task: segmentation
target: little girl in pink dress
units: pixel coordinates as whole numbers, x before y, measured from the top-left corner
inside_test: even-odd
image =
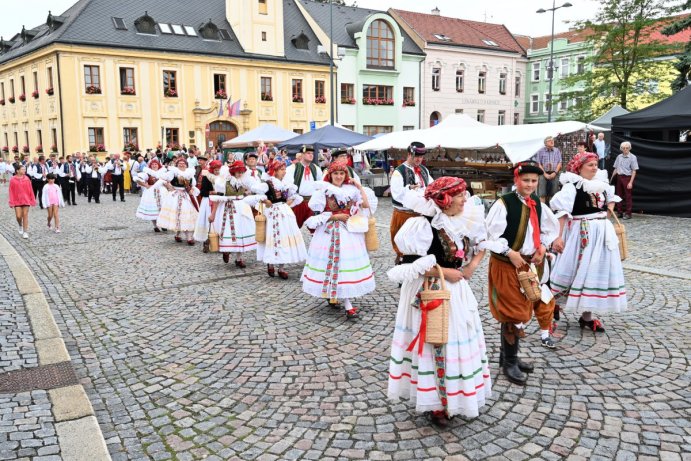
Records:
[[[51,173],[46,176],[47,184],[43,187],[42,200],[43,207],[47,209],[48,213],[48,228],[51,229],[51,221],[54,217],[55,223],[55,232],[60,234],[60,226],[58,209],[65,206],[61,187],[56,184],[55,183],[56,176]]]

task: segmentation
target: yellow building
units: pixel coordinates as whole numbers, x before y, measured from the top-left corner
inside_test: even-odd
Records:
[[[131,143],[142,149],[175,144],[207,148],[265,123],[271,123],[299,132],[308,131],[311,121],[322,124],[328,120],[328,57],[318,51],[319,42],[295,4],[288,0],[206,0],[202,9],[197,3],[180,0],[140,0],[136,2],[113,2],[109,0],[80,0],[60,16],[49,15],[45,24],[31,30],[23,30],[9,41],[0,41],[0,146],[22,150],[26,146],[33,156],[40,145],[46,153],[53,147],[60,153],[83,152],[101,146],[111,152],[122,150]],[[302,98],[294,98],[296,86]]]

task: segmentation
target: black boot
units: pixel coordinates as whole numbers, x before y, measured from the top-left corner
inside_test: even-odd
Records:
[[[518,358],[517,356],[519,343],[519,339],[515,333],[515,326],[507,323],[502,323],[501,328],[501,356],[503,359],[502,369],[505,376],[510,382],[521,385],[525,385],[528,377],[521,371],[518,365]]]
[[[534,370],[534,365],[531,363],[522,361],[518,356],[517,359],[518,368],[522,371],[526,373],[532,373]],[[501,349],[500,352],[500,356],[499,361],[500,367],[503,367],[504,363],[503,355],[503,351]]]

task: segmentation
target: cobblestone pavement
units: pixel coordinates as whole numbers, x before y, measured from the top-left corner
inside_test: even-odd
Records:
[[[398,289],[383,275],[393,261],[387,235],[391,203],[383,198],[378,215],[382,248],[372,256],[379,290],[357,301],[363,317],[352,323],[317,299],[301,294],[299,267],[289,267],[290,280],[269,279],[257,262],[242,270],[223,264],[220,255],[202,255],[201,248],[175,244],[170,234],[153,234],[150,224],[134,220],[137,198],[127,195],[127,203],[113,202],[106,195],[101,205],[84,203],[61,210],[63,234],[51,234],[45,229],[44,212],[32,210],[31,239],[21,240],[7,207],[0,208],[0,229],[35,273],[46,294],[80,378],[90,398],[113,459],[212,459],[442,459],[454,454],[459,459],[642,459],[691,460],[691,320],[689,280],[626,270],[631,309],[622,315],[605,317],[606,334],[596,336],[580,329],[573,314],[567,314],[557,333],[558,349],[552,353],[541,347],[533,323],[523,351],[534,360],[536,369],[525,388],[509,384],[497,371],[498,328],[486,309],[486,261],[470,284],[480,304],[488,346],[492,359],[493,395],[478,419],[455,419],[445,431],[434,428],[405,401],[394,403],[386,399],[388,360]],[[636,216],[628,223],[632,260],[641,265],[688,271],[688,220]],[[8,197],[2,190],[0,204]]]

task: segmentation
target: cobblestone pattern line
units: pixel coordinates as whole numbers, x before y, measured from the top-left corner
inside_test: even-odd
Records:
[[[352,323],[320,301],[301,294],[298,267],[290,267],[290,281],[267,278],[263,267],[253,262],[245,272],[223,264],[219,255],[203,255],[199,249],[174,244],[171,235],[153,234],[149,225],[133,219],[136,200],[128,196],[128,202],[64,209],[62,235],[37,232],[27,244],[15,238],[7,210],[0,210],[2,231],[24,257],[45,290],[79,376],[88,393],[113,459],[212,459],[440,459],[460,453],[469,459],[688,459],[691,455],[691,339],[689,334],[691,287],[674,279],[626,270],[631,310],[622,315],[605,317],[606,335],[580,330],[573,314],[567,312],[557,332],[559,347],[554,353],[540,347],[536,323],[531,324],[523,351],[538,367],[525,388],[509,384],[497,371],[498,330],[486,307],[486,260],[470,283],[479,302],[492,363],[493,397],[475,420],[456,419],[446,431],[434,428],[405,401],[394,403],[385,399],[388,355],[399,290],[384,277],[392,262],[387,228],[379,228],[382,247],[373,257],[379,290],[357,301],[364,318]],[[632,249],[633,257],[654,247],[677,255],[690,244],[685,234],[672,244],[668,239],[686,221],[661,219],[659,228],[636,217],[627,224],[633,236],[637,225],[646,225],[648,239]],[[387,224],[391,206],[383,199],[377,221]],[[102,231],[97,227],[117,227],[125,221],[132,226],[126,230]]]
[[[61,459],[59,455],[60,451],[53,418],[51,411],[51,404],[46,390],[37,390],[36,391],[14,394],[0,394],[0,460],[33,459],[41,461],[56,461]]]

